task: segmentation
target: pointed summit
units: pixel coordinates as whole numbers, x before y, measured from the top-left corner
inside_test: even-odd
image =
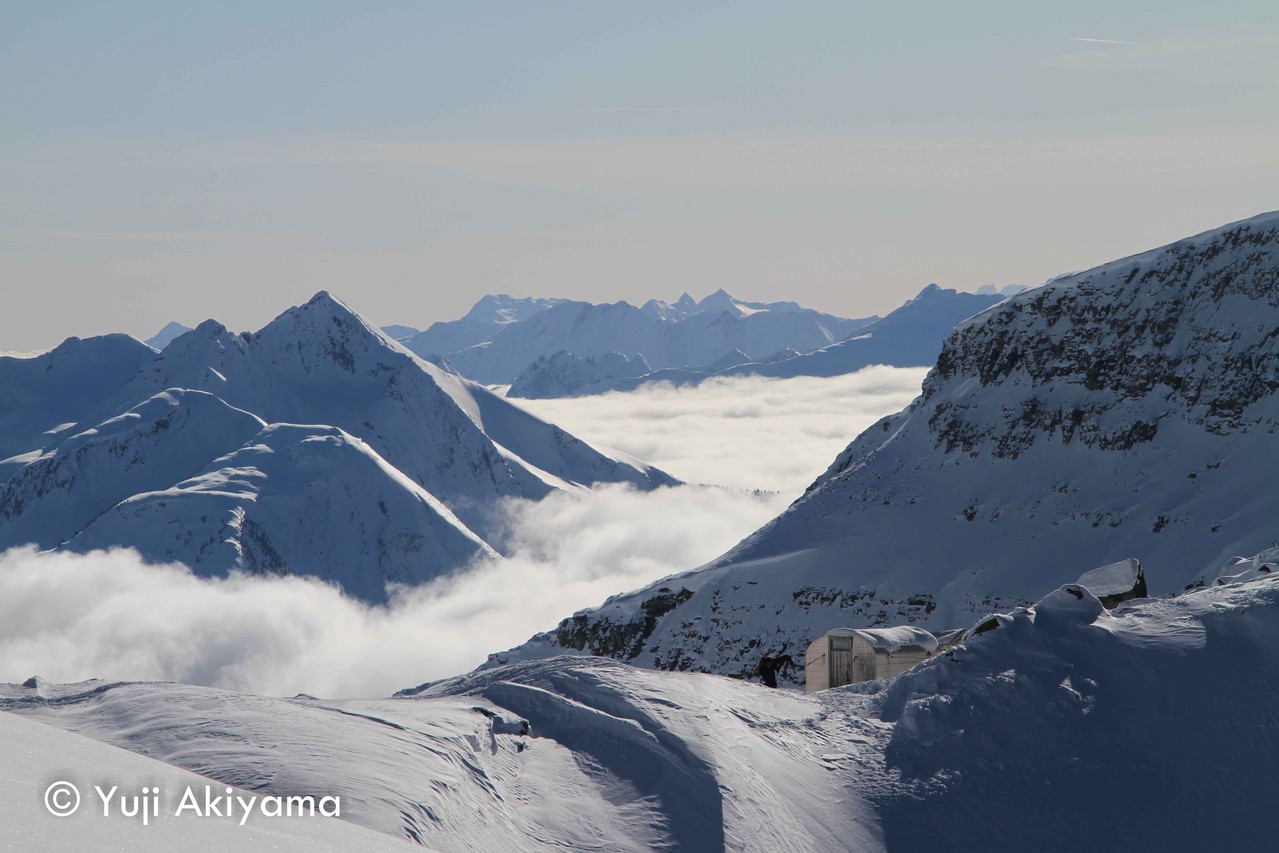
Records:
[[[187,332],[191,331],[191,328],[175,321],[171,321],[164,326],[154,335],[146,340],[145,343],[157,350],[162,350],[171,342],[178,337]]]
[[[725,312],[735,316],[740,316],[744,314],[736,299],[724,290],[720,288],[697,304],[698,309],[703,313],[712,312]]]

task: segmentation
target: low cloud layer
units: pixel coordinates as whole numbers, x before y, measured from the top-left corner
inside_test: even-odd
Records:
[[[794,498],[823,471],[850,440],[881,417],[904,408],[919,392],[926,369],[875,366],[852,374],[827,378],[803,377],[783,380],[760,377],[734,377],[709,381],[693,388],[657,383],[636,391],[580,398],[516,401],[522,406],[589,441],[617,448],[654,464],[688,482],[716,484],[735,488],[779,490]]]
[[[371,607],[340,594],[333,586],[297,577],[199,579],[182,567],[147,565],[131,550],[80,555],[16,549],[0,555],[0,681],[22,681],[34,674],[60,683],[98,677],[110,680],[171,680],[277,695],[305,692],[328,697],[381,696],[422,681],[460,673],[482,663],[488,653],[514,646],[578,609],[714,557],[782,509],[780,499],[711,488],[685,487],[644,494],[613,486],[585,495],[556,495],[540,503],[516,501],[509,505],[511,558],[481,564],[450,579],[399,592],[387,607]]]
[[[507,558],[483,562],[451,578],[396,593],[387,607],[372,607],[346,597],[329,585],[297,577],[197,578],[183,567],[147,565],[130,550],[76,555],[17,549],[0,555],[0,681],[22,681],[34,674],[61,683],[97,677],[109,680],[171,680],[276,695],[304,692],[327,697],[382,696],[409,685],[464,672],[586,606],[711,560],[780,512],[858,431],[915,396],[923,371],[876,368],[854,376],[823,380],[736,379],[691,389],[652,388],[641,393],[539,404],[532,407],[587,437],[644,456],[685,479],[731,486],[684,486],[641,493],[619,486],[505,504]],[[770,490],[753,495],[741,487]]]

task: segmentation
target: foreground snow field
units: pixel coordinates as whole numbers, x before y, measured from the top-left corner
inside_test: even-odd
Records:
[[[1279,749],[1279,577],[1244,571],[1251,580],[1198,589],[1175,598],[1138,600],[1109,613],[1082,587],[1065,586],[1031,607],[998,618],[999,626],[893,680],[804,695],[713,675],[648,671],[597,658],[560,658],[499,667],[402,692],[394,699],[334,703],[312,698],[275,699],[172,684],[105,684],[0,688],[3,709],[256,792],[285,794],[302,791],[342,796],[344,819],[442,850],[1026,850],[1266,850],[1279,835],[1279,813],[1265,805],[1265,782]],[[9,787],[36,809],[40,770],[14,773]],[[85,775],[112,770],[95,753],[74,765]],[[82,740],[63,734],[50,751]]]
[[[242,827],[236,820],[209,816],[197,817],[189,811],[174,817],[175,804],[157,819],[127,818],[114,813],[105,819],[91,786],[97,784],[137,792],[153,785],[170,794],[190,788],[201,792],[209,785],[220,794],[226,789],[208,778],[68,732],[8,714],[0,714],[0,749],[5,757],[0,767],[0,807],[1,847],[16,852],[92,850],[107,853],[195,850],[219,853],[223,851],[268,850],[280,853],[347,853],[351,851],[409,851],[419,848],[335,818],[269,818],[253,815]],[[69,781],[81,791],[80,808],[70,817],[54,817],[44,806],[45,790],[58,781]],[[53,803],[72,802],[54,797]]]

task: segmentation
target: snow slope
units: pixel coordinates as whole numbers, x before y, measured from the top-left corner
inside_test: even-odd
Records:
[[[152,562],[182,562],[203,575],[224,575],[231,571],[304,574],[335,582],[349,594],[372,603],[386,600],[386,582],[417,585],[494,551],[440,502],[387,463],[364,442],[335,427],[272,424],[230,454],[214,460],[193,477],[161,490],[138,493],[116,504],[78,532],[65,546],[71,550],[83,551],[131,546]]]
[[[498,667],[405,691],[397,699],[332,702],[306,697],[275,699],[172,684],[0,686],[0,707],[254,792],[321,791],[342,797],[344,819],[443,850],[915,851],[919,850],[1072,851],[1267,850],[1279,829],[1279,815],[1261,795],[1279,747],[1279,726],[1266,710],[1279,698],[1279,575],[1167,597],[1133,601],[1109,613],[1083,588],[1068,584],[1037,604],[997,617],[999,625],[895,678],[806,695],[713,675],[642,670],[598,658],[559,658]]]
[[[196,817],[189,811],[173,816],[188,786],[202,796],[207,787],[222,796],[226,787],[206,777],[51,726],[10,714],[0,714],[0,791],[0,821],[5,849],[15,851],[93,850],[138,853],[166,853],[177,850],[226,851],[276,851],[280,853],[348,853],[352,851],[405,851],[422,849],[335,818],[272,819],[254,815],[241,827],[236,819]],[[143,825],[141,817],[103,816],[94,785],[138,794],[143,787],[158,787],[163,793],[165,807],[159,817]],[[44,808],[44,790],[57,781],[69,781],[81,791],[80,808],[70,817],[54,817]]]
[[[1132,557],[1141,559],[1152,593],[1178,590],[1216,572],[1236,555],[1254,553],[1273,544],[1279,506],[1269,476],[1278,455],[1273,434],[1279,423],[1279,214],[1268,214],[1028,290],[964,323],[950,336],[918,400],[866,430],[786,512],[708,566],[663,581],[576,615],[513,656],[586,650],[661,668],[740,672],[753,667],[762,651],[801,653],[811,638],[836,625],[872,626],[908,622],[939,629],[964,626],[982,612],[1028,602],[1091,568]]]
[[[0,357],[0,461],[0,476],[3,480],[27,460],[10,460],[14,456],[42,449],[57,435],[72,426],[119,388],[145,363],[155,357],[154,349],[126,335],[114,334],[85,339],[69,338],[51,351],[32,358]]]
[[[580,358],[599,358],[615,352],[630,358],[641,356],[655,369],[705,365],[736,348],[757,359],[787,348],[806,352],[835,342],[874,319],[848,320],[801,307],[793,303],[746,303],[719,291],[694,304],[682,301],[673,306],[651,301],[641,309],[624,302],[597,305],[585,302],[563,301],[542,309],[521,321],[507,323],[487,339],[457,350],[431,351],[417,338],[409,342],[410,349],[424,356],[438,351],[462,374],[483,383],[511,383],[529,366],[540,358],[565,350]]]
[[[209,461],[233,450],[266,426],[260,418],[230,406],[206,392],[171,389],[150,397],[127,412],[73,436],[17,471],[0,489],[0,550],[28,542],[50,549],[67,540],[94,519],[131,495],[169,486],[198,472]]]

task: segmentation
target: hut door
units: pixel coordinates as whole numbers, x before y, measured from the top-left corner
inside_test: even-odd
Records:
[[[851,649],[845,649],[831,648],[831,687],[840,686],[853,683],[853,655]]]

